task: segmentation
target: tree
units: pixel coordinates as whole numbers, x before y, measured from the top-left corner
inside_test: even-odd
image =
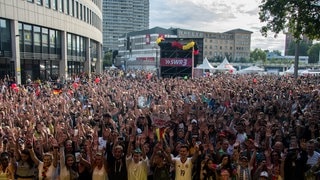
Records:
[[[103,67],[110,66],[112,65],[112,61],[113,55],[112,51],[107,51],[109,52],[105,53],[103,63]]]
[[[318,63],[320,59],[320,43],[315,43],[317,44],[313,44],[308,51],[308,54],[309,58],[308,63]]]
[[[263,62],[267,61],[266,60],[267,55],[266,52],[261,49],[256,48],[255,50],[254,48],[254,50],[250,52],[250,61],[254,61],[253,62],[261,60]]]
[[[309,48],[310,48],[312,44],[308,44],[307,42],[303,41],[301,41],[299,45],[299,55],[302,56],[306,56],[309,54],[307,53]],[[295,55],[295,48],[296,44],[295,42],[291,42],[289,45],[289,46],[288,50],[287,55]]]
[[[275,36],[284,30],[285,30],[292,34],[296,40],[295,61],[295,70],[294,74],[297,78],[298,62],[298,58],[299,42],[301,38],[301,35],[305,35],[311,40],[316,39],[320,39],[320,35],[319,31],[320,27],[320,17],[319,19],[320,5],[319,0],[262,0],[260,7],[259,18],[262,22],[266,23],[261,29],[262,34],[266,37],[269,31],[276,33]]]
[[[276,55],[281,56],[281,51],[277,50],[273,50],[272,53],[274,53]]]

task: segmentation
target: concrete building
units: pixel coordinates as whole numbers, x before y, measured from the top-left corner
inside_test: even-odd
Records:
[[[102,0],[0,0],[0,79],[6,75],[15,76],[18,84],[25,83],[26,77],[30,76],[32,80],[38,79],[43,80],[54,79],[60,77],[67,78],[73,75],[85,72],[89,74],[93,71],[101,74],[102,68],[101,58],[102,46]]]
[[[103,0],[103,45],[104,51],[113,50],[118,50],[119,43],[118,39],[123,36],[123,34],[130,32],[143,30],[149,28],[149,0],[129,0],[123,1],[107,0]]]
[[[167,38],[177,38],[176,32],[170,29],[166,29],[159,27],[154,27],[154,28],[138,31],[130,32],[125,34],[118,39],[119,43],[118,47],[119,53],[116,63],[116,67],[117,66],[125,65],[129,69],[142,69],[153,70],[158,68],[160,55],[160,51],[159,47],[156,43],[156,39],[160,36]]]
[[[166,38],[178,38],[176,40],[193,38],[196,39],[203,39],[204,42],[198,43],[200,52],[198,57],[202,59],[197,62],[201,64],[204,57],[211,59],[219,58],[222,60],[225,56],[230,61],[236,62],[237,60],[250,58],[251,38],[252,32],[246,30],[238,29],[231,30],[223,33],[207,32],[184,29],[176,28],[165,29],[160,27],[154,27],[154,28],[138,31],[131,32],[124,34],[118,39],[119,43],[118,50],[119,48],[119,57],[116,65],[119,66],[126,63],[127,67],[138,69],[156,69],[156,67],[159,63],[160,56],[158,46],[155,41],[159,36],[163,36]]]

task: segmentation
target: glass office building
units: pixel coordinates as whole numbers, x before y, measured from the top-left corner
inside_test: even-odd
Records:
[[[42,80],[57,79],[58,77],[65,78],[84,73],[90,74],[93,72],[102,73],[101,59],[102,37],[102,0],[13,0],[9,1],[5,0],[0,0],[0,79],[7,75],[16,77],[17,83],[24,83],[28,75],[34,80],[38,79]]]

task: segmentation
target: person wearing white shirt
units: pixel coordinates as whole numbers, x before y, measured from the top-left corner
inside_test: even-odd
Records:
[[[128,147],[127,155],[126,160],[126,164],[128,175],[128,180],[147,180],[148,160],[148,159],[143,148],[142,147],[142,151],[140,148],[136,148],[132,154],[131,144],[133,143],[134,139],[134,137],[130,137],[130,141]]]
[[[197,144],[195,147],[195,152],[192,157],[193,158],[188,157],[189,151],[187,150],[189,150],[187,145],[181,145],[180,149],[179,150],[179,157],[173,158],[169,160],[174,166],[175,168],[175,180],[191,180],[192,178],[192,171],[193,165],[196,161],[198,157],[199,152],[199,148]]]

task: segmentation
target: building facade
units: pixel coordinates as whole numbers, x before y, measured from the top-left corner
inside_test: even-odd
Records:
[[[102,73],[102,63],[101,59],[102,49],[102,0],[6,0],[0,0],[0,79],[7,75],[14,76],[18,84],[25,83],[26,77],[30,77],[33,80],[38,79],[42,80],[55,79],[59,77],[66,78],[76,74],[85,73],[91,74],[92,70],[98,73]]]
[[[140,31],[136,31],[127,33],[118,39],[119,43],[118,47],[119,53],[117,60],[115,61],[115,65],[118,66],[124,65],[128,69],[136,69],[155,70],[159,67],[160,53],[160,49],[156,42],[157,38],[160,36],[167,38],[176,38],[177,36],[175,32],[170,29],[166,29],[158,27],[153,28]]]
[[[156,43],[156,39],[160,36],[167,38],[176,38],[178,41],[184,39],[202,39],[204,42],[197,42],[199,50],[200,50],[198,64],[202,64],[203,58],[214,59],[224,59],[226,56],[229,61],[237,62],[237,60],[250,58],[251,38],[252,32],[240,29],[236,29],[222,33],[196,31],[192,30],[175,28],[165,29],[160,27],[156,27],[150,29],[126,33],[120,38],[118,40],[119,57],[116,65],[126,64],[128,68],[141,69],[156,69],[158,68],[160,56],[159,51],[159,47]]]
[[[114,50],[118,50],[119,41],[117,40],[120,38],[126,33],[148,29],[149,27],[149,0],[116,0],[118,1],[112,0],[103,0],[103,45],[104,51]]]

